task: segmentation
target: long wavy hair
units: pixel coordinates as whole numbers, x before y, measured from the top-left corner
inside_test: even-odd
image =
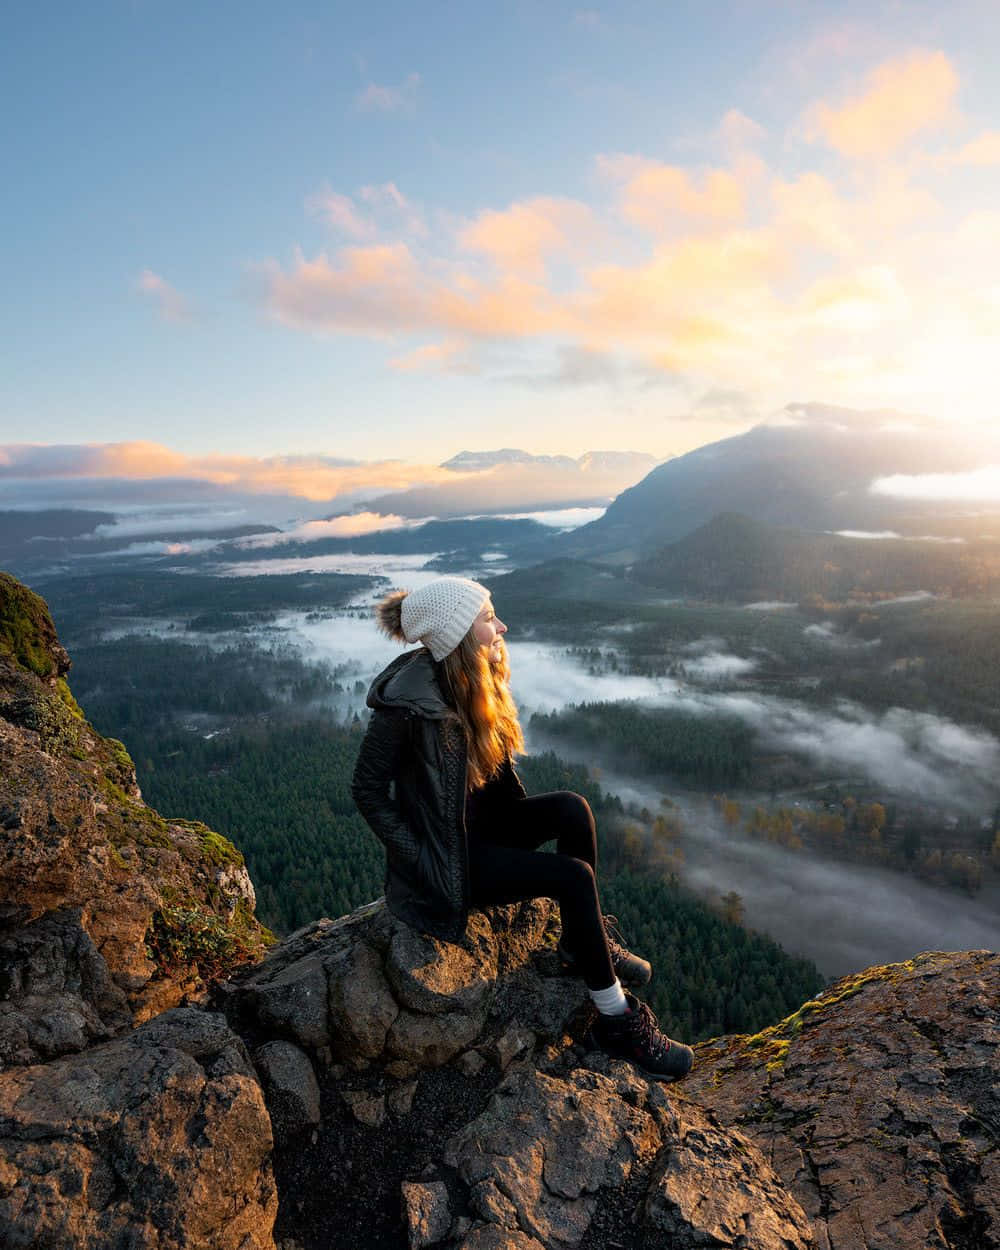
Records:
[[[510,668],[507,648],[501,636],[498,658],[494,662],[489,659],[489,650],[476,640],[470,628],[458,646],[441,660],[433,662],[442,693],[456,712],[465,731],[468,751],[467,787],[472,790],[484,784],[499,771],[506,757],[525,752],[525,743],[516,705],[509,689]],[[375,605],[375,616],[379,628],[395,641],[406,642],[401,623],[401,604],[408,590],[393,590]]]

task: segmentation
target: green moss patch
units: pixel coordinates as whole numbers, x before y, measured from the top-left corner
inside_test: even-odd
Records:
[[[764,1059],[767,1071],[773,1072],[783,1068],[791,1043],[807,1024],[818,1022],[844,1001],[859,993],[868,985],[881,982],[896,983],[907,973],[926,960],[926,955],[913,959],[895,964],[875,966],[842,978],[829,987],[819,998],[806,1001],[794,1012],[775,1025],[769,1027],[754,1035],[738,1038],[744,1050],[753,1054],[755,1058]]]
[[[80,706],[73,695],[65,678],[60,676],[54,685],[57,693],[72,715],[78,719],[86,723],[86,718]]]
[[[57,636],[48,607],[44,600],[8,574],[0,572],[0,654],[5,654],[21,667],[42,678],[47,678],[57,674],[59,667],[52,648],[57,642]]]

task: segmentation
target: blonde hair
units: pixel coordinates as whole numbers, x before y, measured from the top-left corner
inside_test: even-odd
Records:
[[[475,790],[498,772],[507,756],[524,752],[525,743],[516,705],[509,689],[509,659],[505,644],[501,643],[500,661],[490,662],[489,650],[476,641],[471,627],[458,646],[441,660],[433,662],[441,681],[443,692],[454,708],[465,731],[468,753],[467,787]],[[406,642],[401,623],[401,604],[408,591],[396,590],[385,596],[375,607],[376,622],[381,630],[397,641]]]

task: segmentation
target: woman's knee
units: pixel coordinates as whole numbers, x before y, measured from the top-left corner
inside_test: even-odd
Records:
[[[596,893],[596,878],[592,866],[585,860],[572,856],[567,855],[559,857],[564,860],[564,872],[569,886],[578,892],[583,894]]]
[[[567,790],[558,792],[561,798],[564,811],[564,819],[576,822],[591,829],[595,828],[595,819],[588,800],[581,794]]]

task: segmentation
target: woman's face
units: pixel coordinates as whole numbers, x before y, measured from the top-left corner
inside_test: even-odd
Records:
[[[493,660],[501,657],[505,644],[501,642],[502,637],[507,631],[507,627],[495,614],[492,604],[488,602],[476,619],[471,628],[473,636],[481,645],[489,649],[489,659]]]

